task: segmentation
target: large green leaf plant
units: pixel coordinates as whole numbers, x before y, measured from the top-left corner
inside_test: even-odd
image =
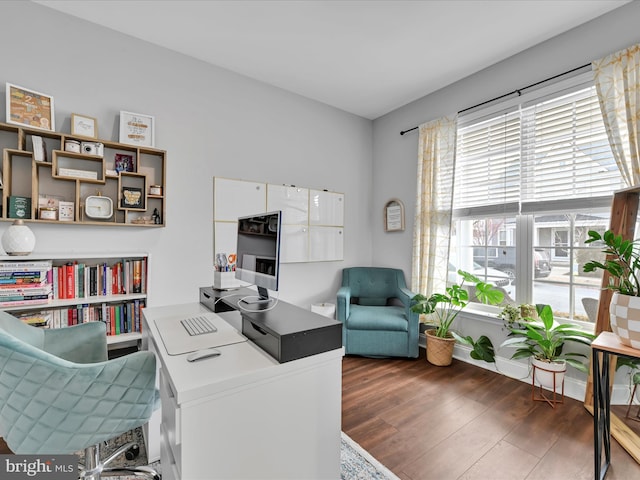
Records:
[[[567,323],[561,324],[555,322],[552,310],[549,305],[545,305],[538,309],[539,320],[525,318],[521,323],[515,324],[509,328],[510,332],[509,337],[501,344],[500,348],[506,347],[517,348],[511,358],[516,359],[532,357],[546,362],[562,361],[584,373],[588,373],[588,367],[582,358],[586,358],[586,354],[571,352],[567,353],[563,351],[565,344],[571,342],[589,346],[595,337],[593,334],[578,329],[575,325]]]
[[[640,280],[638,274],[640,267],[640,243],[636,240],[627,240],[623,239],[622,235],[615,235],[611,230],[607,230],[602,235],[596,231],[588,231],[589,238],[584,242],[588,244],[599,242],[604,243],[603,253],[608,254],[604,263],[597,261],[590,261],[586,263],[583,268],[585,272],[591,272],[601,269],[608,272],[610,276],[608,288],[630,296],[640,296]]]
[[[475,288],[475,296],[481,303],[497,305],[504,300],[504,293],[490,284],[482,281],[471,273],[458,269],[458,274],[462,279],[461,284],[453,284],[446,288],[444,293],[434,293],[427,297],[422,294],[418,294],[413,297],[414,304],[411,309],[417,313],[430,315],[435,318],[435,336],[442,338],[454,336],[458,338],[451,330],[452,323],[461,311],[470,303],[469,291],[464,287],[467,283]]]

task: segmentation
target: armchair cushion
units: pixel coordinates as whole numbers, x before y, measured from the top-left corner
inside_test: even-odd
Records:
[[[383,307],[356,305],[351,305],[351,314],[346,322],[349,329],[356,330],[385,330],[400,331],[407,332],[409,324],[405,316],[403,307],[395,306]]]

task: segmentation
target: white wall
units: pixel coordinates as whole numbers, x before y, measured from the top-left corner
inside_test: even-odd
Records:
[[[396,110],[374,121],[373,193],[373,263],[382,266],[397,265],[404,270],[407,280],[411,278],[412,237],[415,207],[418,131],[400,136],[399,132],[443,116],[448,115],[533,83],[589,63],[608,54],[640,42],[640,30],[637,23],[640,18],[640,2],[633,2],[603,16],[536,46]],[[405,203],[407,227],[404,233],[384,233],[381,213],[383,207],[390,197],[398,197]],[[476,337],[480,334],[488,335],[497,346],[505,335],[500,329],[501,323],[497,320],[488,323],[476,324],[466,323],[462,314],[456,326],[462,333]],[[575,371],[569,371],[568,375],[579,376]],[[470,360],[467,354],[463,360]]]
[[[345,261],[283,265],[279,297],[302,306],[334,299],[343,266],[371,264],[370,206],[372,182],[372,122],[216,67],[30,2],[0,2],[0,23],[4,43],[0,51],[0,103],[4,106],[4,81],[50,94],[55,98],[56,131],[69,132],[71,112],[97,117],[100,138],[118,141],[118,111],[124,110],[155,115],[157,147],[168,151],[166,228],[144,229],[125,227],[62,226],[31,224],[37,239],[36,252],[150,251],[150,306],[197,301],[198,287],[213,284],[212,177],[219,176],[276,183],[298,184],[345,193]],[[9,224],[0,224],[1,235]],[[4,121],[4,107],[0,119]]]
[[[418,130],[400,136],[399,132],[472,106],[533,83],[564,72],[631,45],[640,42],[640,30],[637,23],[640,18],[640,2],[632,2],[605,15],[536,46],[409,104],[375,120],[374,125],[373,191],[375,195],[373,202],[373,253],[374,265],[397,265],[405,271],[406,276],[410,279],[412,239],[415,206]],[[383,229],[382,213],[384,204],[392,197],[399,197],[405,204],[407,228],[404,233],[385,233]]]

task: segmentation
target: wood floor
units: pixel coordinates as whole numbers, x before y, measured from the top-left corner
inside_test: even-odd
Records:
[[[343,359],[342,430],[403,480],[590,480],[594,478],[593,453],[593,419],[580,402],[569,398],[554,409],[545,403],[531,401],[531,385],[455,360],[451,367],[435,367],[427,363],[421,348],[421,357],[415,360],[393,359],[371,359],[349,356]],[[640,479],[640,466],[612,439],[612,465],[606,478],[610,480]],[[0,438],[0,454],[10,452]]]
[[[520,480],[573,480],[594,478],[593,442],[593,419],[581,402],[569,398],[553,409],[547,403],[531,401],[531,385],[455,360],[451,367],[436,367],[427,363],[423,349],[418,360],[392,359],[371,359],[349,356],[343,359],[342,429],[347,434],[403,480]],[[611,444],[612,463],[606,478],[610,480],[640,479],[640,467],[613,438]]]

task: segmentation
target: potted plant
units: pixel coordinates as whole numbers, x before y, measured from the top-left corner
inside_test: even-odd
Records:
[[[511,347],[516,349],[511,359],[530,358],[532,363],[536,367],[536,379],[541,386],[553,390],[555,385],[561,385],[563,380],[567,365],[571,366],[584,373],[588,373],[588,366],[581,358],[586,358],[586,354],[563,351],[566,343],[571,342],[589,346],[595,337],[593,334],[577,329],[574,324],[560,324],[554,321],[552,309],[548,304],[537,309],[538,319],[524,317],[517,321],[509,328],[510,334],[500,347]]]
[[[592,272],[600,269],[609,273],[609,283],[607,287],[613,291],[609,308],[611,329],[620,339],[623,344],[635,348],[640,348],[640,317],[640,279],[639,275],[640,263],[640,246],[637,240],[624,240],[621,235],[615,235],[610,229],[601,234],[595,231],[588,231],[589,238],[584,243],[604,242],[604,247],[602,251],[607,257],[604,263],[594,260],[585,263],[583,268],[585,272]]]
[[[462,270],[457,270],[463,281],[459,284],[453,284],[446,288],[445,293],[434,293],[428,297],[422,294],[418,294],[413,297],[414,304],[411,309],[416,313],[429,315],[433,320],[434,328],[426,331],[427,343],[427,358],[430,363],[439,366],[446,366],[451,365],[454,345],[459,336],[455,336],[451,330],[452,323],[461,311],[469,302],[469,292],[465,287],[465,283],[475,289],[474,295],[481,303],[498,304],[504,300],[504,293],[488,283],[482,281],[475,276]]]

